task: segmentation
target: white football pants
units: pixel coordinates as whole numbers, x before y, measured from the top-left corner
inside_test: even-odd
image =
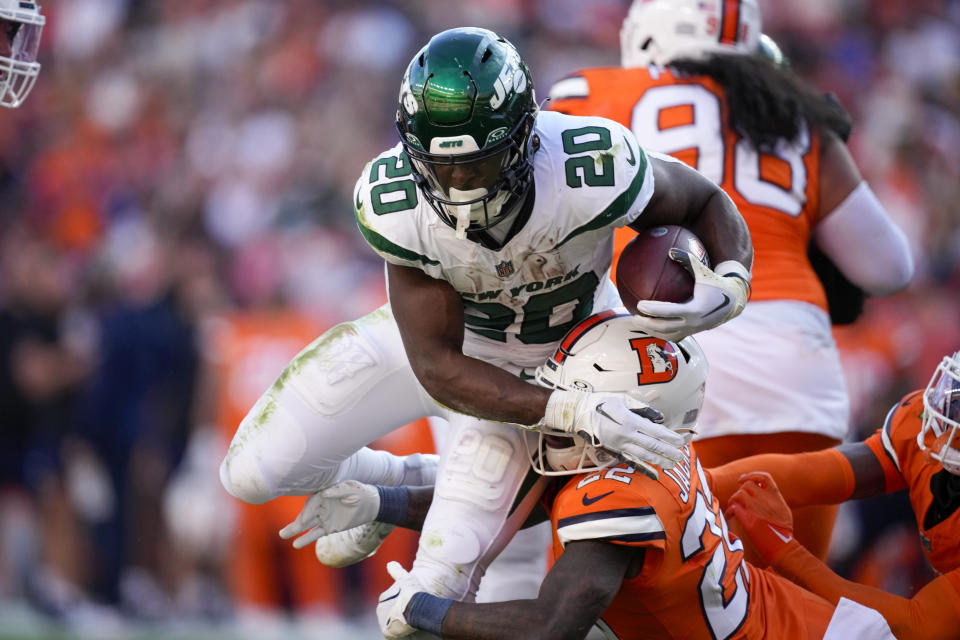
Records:
[[[522,434],[514,427],[457,414],[436,404],[419,384],[409,364],[389,305],[359,319],[332,327],[297,355],[241,422],[219,471],[222,483],[231,495],[255,505],[282,495],[308,495],[349,478],[373,484],[394,485],[430,481],[429,477],[406,478],[402,459],[366,448],[366,444],[420,417],[438,416],[450,421],[449,445],[437,471],[434,501],[423,530],[413,571],[435,595],[471,601],[485,568],[517,530],[538,497],[544,481],[540,479],[517,510],[510,511],[530,467]]]

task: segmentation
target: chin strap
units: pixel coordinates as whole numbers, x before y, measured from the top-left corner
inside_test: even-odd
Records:
[[[467,237],[467,230],[471,222],[470,215],[470,205],[461,205],[456,207],[456,218],[455,237],[459,240],[465,240]]]
[[[450,206],[450,209],[455,209],[456,224],[455,233],[457,239],[462,240],[466,239],[467,235],[467,230],[471,223],[471,213],[473,205],[469,204]],[[462,190],[452,187],[449,189],[450,199],[454,201],[472,201],[484,196],[488,193],[488,189],[482,188]]]

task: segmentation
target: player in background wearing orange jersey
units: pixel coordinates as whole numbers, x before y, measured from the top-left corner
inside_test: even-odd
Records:
[[[745,458],[711,471],[717,497],[730,508],[761,555],[777,572],[834,603],[841,595],[881,612],[899,640],[931,640],[956,638],[960,627],[960,434],[960,351],[942,359],[925,390],[910,393],[891,409],[881,429],[862,442],[846,444],[834,449],[791,455],[767,455]],[[939,576],[909,599],[842,579],[791,537],[788,504],[792,506],[812,504],[837,504],[849,499],[870,497],[907,489],[916,518],[922,549]]]
[[[707,396],[701,414],[697,448],[702,463],[709,468],[753,453],[814,451],[838,444],[847,432],[849,403],[837,350],[831,331],[831,316],[825,291],[806,254],[811,241],[829,257],[845,277],[870,295],[889,295],[907,286],[914,270],[906,240],[861,176],[841,137],[849,133],[849,118],[842,109],[769,60],[755,54],[762,28],[756,0],[635,0],[622,26],[622,68],[581,69],[553,86],[548,108],[567,113],[608,117],[630,126],[644,148],[673,155],[712,179],[733,199],[747,222],[755,248],[751,301],[736,321],[696,335],[711,363]],[[797,537],[820,558],[826,554],[837,507],[817,506],[796,513]],[[640,302],[640,310],[655,310],[659,302]],[[628,231],[617,238],[620,248],[633,236]]]
[[[674,470],[661,470],[656,480],[582,440],[550,435],[530,435],[532,465],[541,475],[564,476],[548,489],[544,505],[549,509],[557,560],[546,577],[537,598],[485,604],[460,603],[428,595],[419,581],[394,562],[387,565],[397,583],[381,597],[380,607],[392,608],[396,627],[381,628],[387,638],[402,637],[407,625],[448,638],[581,638],[595,621],[610,637],[711,639],[776,637],[794,640],[850,637],[893,638],[877,612],[850,602],[840,609],[772,572],[752,566],[745,560],[741,541],[731,534],[693,444],[685,450],[685,458]],[[537,381],[547,387],[595,390],[629,389],[662,414],[664,425],[676,430],[693,430],[703,397],[708,363],[693,337],[672,343],[637,331],[627,314],[608,311],[590,317],[568,334],[552,358],[537,370]],[[404,526],[416,526],[428,507],[432,488],[375,487],[350,481],[334,488],[338,498],[327,503],[343,528],[377,517]]]

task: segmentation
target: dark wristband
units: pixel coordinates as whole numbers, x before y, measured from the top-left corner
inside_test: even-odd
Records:
[[[387,487],[378,485],[377,488],[380,498],[380,507],[376,519],[380,522],[396,525],[401,525],[406,521],[408,514],[410,501],[409,492],[406,486],[394,487]]]
[[[442,598],[423,592],[417,592],[412,596],[407,605],[404,617],[410,626],[440,636],[443,619],[455,600]]]

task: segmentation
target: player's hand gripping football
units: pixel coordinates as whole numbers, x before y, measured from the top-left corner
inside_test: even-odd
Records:
[[[725,517],[736,518],[739,522],[745,535],[752,544],[766,565],[774,564],[787,545],[793,540],[793,516],[772,477],[767,472],[752,472],[740,476],[740,488],[729,498]]]
[[[295,520],[279,531],[280,538],[288,539],[306,532],[292,543],[295,548],[303,548],[323,536],[345,530],[374,521],[380,509],[380,496],[375,486],[366,484],[353,480],[348,480],[323,490],[310,497]]]
[[[542,425],[551,429],[579,435],[595,446],[600,446],[619,455],[627,461],[654,478],[659,477],[656,468],[671,469],[683,456],[682,448],[687,444],[691,434],[681,435],[662,425],[663,416],[655,409],[625,393],[599,393],[559,390],[553,391],[548,401]]]
[[[379,596],[376,613],[381,632],[389,640],[409,636],[417,631],[414,627],[410,626],[405,617],[406,608],[412,597],[418,592],[425,592],[426,590],[417,578],[402,567],[399,562],[391,561],[386,566],[388,572],[395,581],[390,587]]]
[[[685,250],[673,248],[669,251],[670,258],[684,267],[695,279],[692,299],[682,303],[677,303],[649,300],[642,300],[637,303],[637,313],[634,317],[637,327],[652,335],[671,341],[677,341],[689,335],[712,328],[738,315],[747,303],[750,293],[750,271],[738,262],[731,260],[720,263],[712,270],[693,255]]]

